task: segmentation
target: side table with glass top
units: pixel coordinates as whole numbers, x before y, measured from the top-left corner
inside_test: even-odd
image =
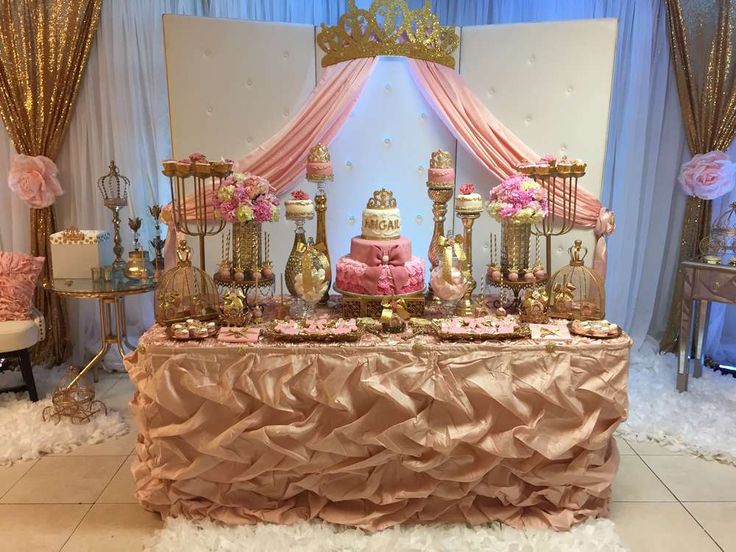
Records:
[[[111,281],[87,279],[74,279],[54,278],[43,283],[43,287],[59,295],[76,298],[97,299],[99,304],[100,334],[101,348],[83,368],[73,383],[98,365],[112,346],[116,347],[121,359],[126,355],[125,348],[132,351],[134,347],[128,342],[124,300],[126,296],[147,293],[154,290],[155,284],[152,280],[145,281],[131,280],[118,276]],[[98,379],[96,368],[93,372],[95,383]]]

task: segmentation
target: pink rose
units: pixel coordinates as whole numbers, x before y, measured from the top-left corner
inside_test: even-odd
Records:
[[[291,195],[294,200],[308,200],[309,196],[305,191],[301,190],[298,190],[291,192]]]
[[[44,156],[30,156],[19,154],[13,160],[8,177],[8,185],[17,195],[22,200],[30,207],[39,209],[51,206],[55,201],[56,197],[62,195],[63,191],[57,178],[58,171],[54,161]]]
[[[460,186],[459,190],[462,195],[467,195],[471,194],[475,192],[475,188],[474,184],[470,183],[466,183],[461,186]]]
[[[736,166],[725,153],[718,151],[712,151],[704,154],[697,154],[689,161],[682,165],[678,180],[686,194],[703,199],[709,200],[718,198],[730,192],[734,187],[736,180]]]

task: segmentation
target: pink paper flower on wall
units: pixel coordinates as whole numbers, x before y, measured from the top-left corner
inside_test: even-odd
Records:
[[[57,197],[64,193],[57,178],[58,170],[54,162],[46,156],[30,156],[19,154],[13,159],[8,177],[8,185],[17,195],[23,201],[30,207],[38,209],[52,206]]]
[[[678,179],[686,194],[702,199],[711,200],[722,196],[732,191],[736,182],[736,166],[724,152],[712,151],[704,154],[697,154],[689,161],[683,163]]]

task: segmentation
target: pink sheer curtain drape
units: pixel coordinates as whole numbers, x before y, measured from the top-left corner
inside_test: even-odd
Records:
[[[249,172],[267,178],[276,193],[280,192],[305,172],[308,150],[318,142],[329,144],[343,126],[359,97],[375,64],[376,58],[364,58],[341,63],[328,67],[303,106],[293,119],[268,141],[237,160],[234,167],[236,172]],[[169,234],[165,247],[165,264],[168,268],[174,265],[177,240],[176,230],[172,222],[170,203],[164,209],[162,216],[169,226]],[[193,200],[186,203],[191,206],[188,218],[195,217]],[[212,192],[208,191],[206,198],[207,202],[212,202]]]
[[[538,160],[541,156],[530,148],[494,117],[464,82],[463,78],[454,70],[442,65],[422,60],[408,59],[412,75],[425,99],[456,138],[492,174],[502,179],[516,172],[516,168],[521,162]],[[610,235],[615,228],[612,214],[602,206],[599,200],[583,190],[578,189],[576,226],[594,230],[597,240],[593,266],[605,278],[606,254],[605,236]]]

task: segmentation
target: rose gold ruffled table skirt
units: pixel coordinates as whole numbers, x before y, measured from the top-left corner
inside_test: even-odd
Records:
[[[427,336],[386,342],[371,335],[352,345],[225,345],[210,339],[200,343],[173,343],[156,325],[142,337],[137,351],[127,357],[126,367],[137,389],[131,405],[139,433],[133,469],[137,498],[145,508],[168,515],[215,519],[226,523],[291,522],[314,518],[374,530],[405,522],[465,522],[475,524],[497,520],[518,527],[538,526],[564,530],[588,517],[605,515],[619,456],[612,434],[627,413],[627,378],[630,342],[627,336],[607,341],[579,339],[552,349],[530,341],[472,344],[437,343]]]

